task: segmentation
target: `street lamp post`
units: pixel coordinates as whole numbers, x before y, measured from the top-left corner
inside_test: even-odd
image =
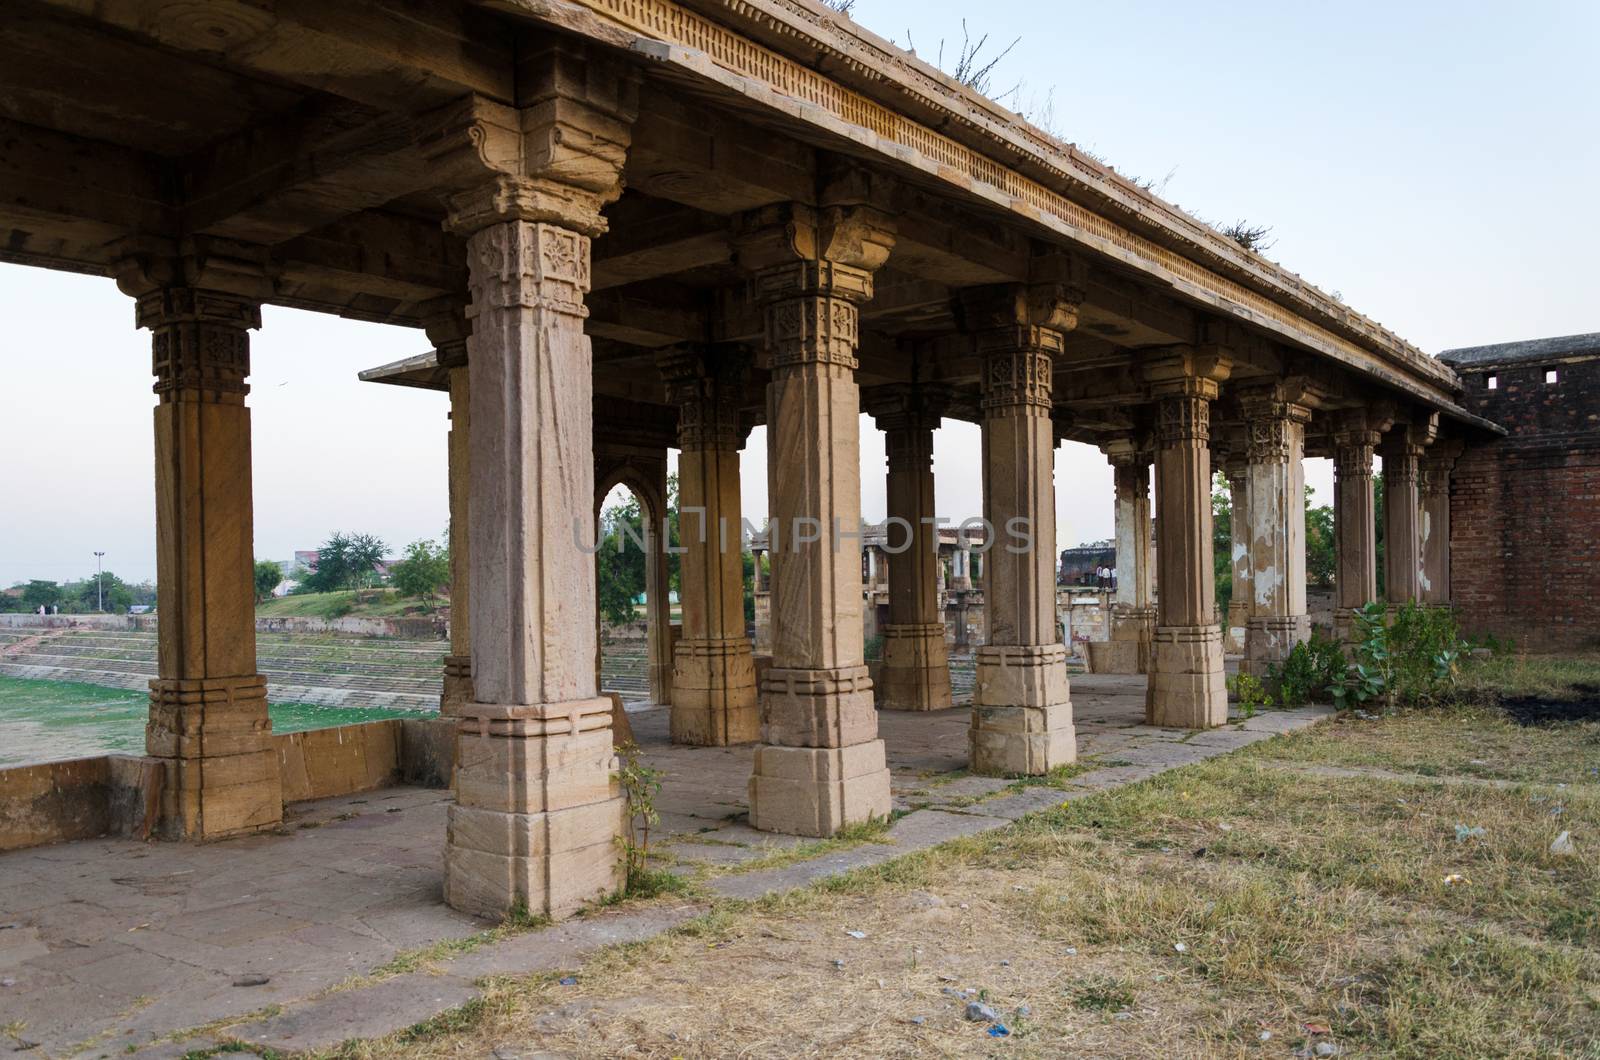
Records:
[[[97,559],[97,611],[104,613],[102,558],[106,553],[103,551],[95,551],[94,553]]]

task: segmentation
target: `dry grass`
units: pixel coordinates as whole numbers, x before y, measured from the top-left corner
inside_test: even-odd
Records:
[[[558,975],[495,982],[482,1004],[404,1036],[346,1048],[351,1057],[444,1057],[549,1053],[578,1056],[1281,1056],[1310,1042],[1331,1041],[1350,1056],[1600,1056],[1600,787],[1580,782],[1558,792],[1308,776],[1281,768],[1283,741],[1274,743],[1080,801],[1000,832],[964,840],[754,905],[725,906],[666,938],[601,952],[562,987]],[[1532,780],[1559,784],[1581,752],[1582,728],[1503,732],[1481,711],[1456,716],[1461,745],[1496,741]],[[1402,770],[1442,735],[1433,716],[1408,715],[1372,724],[1371,734],[1340,725],[1291,742],[1306,761],[1333,760],[1341,742],[1370,740],[1375,765]],[[1012,1034],[1001,1040],[962,1016],[969,990],[998,1011]],[[1579,842],[1579,857],[1556,857],[1547,847],[1562,828]],[[1457,824],[1484,828],[1483,836],[1457,841]],[[1524,756],[1519,732],[1537,748]]]

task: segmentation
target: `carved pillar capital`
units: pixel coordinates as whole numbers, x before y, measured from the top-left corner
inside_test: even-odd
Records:
[[[1447,496],[1449,492],[1451,472],[1465,446],[1459,439],[1437,441],[1427,449],[1419,464],[1419,490],[1426,497]]]
[[[1240,405],[1244,421],[1245,456],[1250,463],[1287,462],[1296,452],[1296,432],[1311,419],[1311,408],[1287,399],[1276,387],[1264,390],[1252,390],[1240,394]]]
[[[1156,408],[1156,439],[1159,448],[1193,445],[1207,447],[1210,439],[1210,405],[1218,396],[1220,383],[1229,377],[1232,361],[1217,348],[1180,347],[1147,356],[1138,364],[1138,374]]]
[[[599,210],[620,195],[622,170],[638,108],[639,73],[623,62],[571,42],[555,41],[519,64],[519,106],[510,106],[474,94],[418,118],[413,135],[448,210],[446,227],[464,236],[504,221],[549,222],[593,237],[606,229]]]
[[[433,345],[438,366],[443,369],[463,368],[467,363],[467,341],[471,334],[471,324],[468,297],[440,298],[435,308],[422,316],[424,333]]]
[[[858,364],[855,354],[859,341],[859,306],[872,299],[874,270],[884,263],[893,245],[893,231],[887,216],[868,206],[817,208],[794,202],[765,208],[740,218],[735,229],[738,262],[751,272],[751,298],[764,308],[766,337],[774,369],[813,363],[854,370]]]
[[[1100,447],[1110,463],[1116,468],[1147,466],[1152,463],[1154,456],[1147,437],[1129,437],[1111,440]]]
[[[1031,409],[1048,417],[1052,404],[1054,360],[1063,348],[1065,333],[1075,327],[1083,292],[1064,283],[1009,284],[967,289],[959,292],[957,310],[965,330],[971,334],[982,363],[980,382],[982,407],[988,415],[1005,410]]]
[[[154,390],[165,402],[182,390],[211,401],[240,402],[250,389],[245,381],[249,373],[249,330],[261,327],[259,303],[230,295],[188,287],[170,287],[144,295],[136,301],[137,326],[152,330],[152,369],[156,379]]]
[[[728,352],[696,344],[680,344],[657,350],[656,362],[666,384],[668,399],[678,407],[678,442],[682,450],[714,450],[732,452],[741,448],[744,438],[739,403],[747,371],[746,366]]]

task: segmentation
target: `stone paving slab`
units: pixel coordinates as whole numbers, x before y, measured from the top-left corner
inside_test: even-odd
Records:
[[[356,990],[335,993],[259,1022],[233,1027],[217,1040],[231,1039],[245,1042],[254,1047],[288,1053],[326,1050],[347,1040],[382,1036],[421,1023],[472,1000],[481,992],[469,981],[453,975],[410,974]]]
[[[282,1013],[219,1033],[283,1051],[328,1047],[350,1036],[390,1033],[471,998],[476,978],[574,967],[599,946],[657,935],[702,910],[693,904],[606,911],[567,924],[490,943],[440,965],[443,974],[415,973],[357,989],[329,991],[391,961],[398,953],[480,933],[487,924],[451,911],[440,900],[446,792],[394,789],[293,807],[281,832],[205,846],[91,840],[0,855],[0,982],[0,1012],[26,1023],[25,1037],[51,1056],[93,1040],[85,1056],[181,1055],[213,1039],[165,1040],[174,1031],[279,1005]],[[937,775],[965,767],[967,710],[879,715],[896,792],[908,802],[933,804],[896,819],[885,841],[832,850],[794,863],[740,873],[736,866],[813,841],[758,832],[743,821],[751,748],[676,748],[666,744],[667,712],[658,708],[630,712],[648,763],[667,772],[660,799],[662,851],[712,869],[706,887],[715,896],[749,899],[884,861],[960,837],[1002,828],[1017,818],[1309,724],[1330,711],[1273,712],[1200,735],[1144,727],[1142,678],[1074,677],[1081,753],[1107,762],[1071,779],[1065,789],[1040,786],[1007,792],[1008,780],[966,776],[936,785]],[[260,986],[235,986],[247,974],[269,980]]]

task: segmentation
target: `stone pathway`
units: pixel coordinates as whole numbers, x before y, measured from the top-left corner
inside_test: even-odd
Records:
[[[0,856],[0,1049],[37,1045],[36,1056],[178,1055],[229,1039],[286,1052],[329,1047],[348,1038],[388,1033],[467,1002],[481,977],[573,967],[604,944],[653,936],[705,910],[695,902],[603,911],[570,923],[468,947],[429,970],[404,972],[375,982],[364,977],[404,954],[447,940],[468,940],[491,925],[452,912],[438,900],[447,792],[400,788],[295,806],[283,832],[204,847],[94,839]],[[755,832],[741,820],[751,749],[691,749],[665,744],[666,711],[652,709],[631,715],[648,762],[668,772],[662,796],[664,850],[685,869],[701,872],[705,891],[715,898],[754,898],[1006,825],[1024,815],[1229,751],[1327,716],[1321,709],[1271,713],[1201,734],[1142,725],[1143,681],[1138,677],[1086,676],[1073,679],[1081,755],[1091,767],[1058,789],[963,775],[967,711],[880,715],[899,817],[882,840],[794,859],[793,848],[810,841]],[[171,1034],[232,1020],[174,1041]]]

